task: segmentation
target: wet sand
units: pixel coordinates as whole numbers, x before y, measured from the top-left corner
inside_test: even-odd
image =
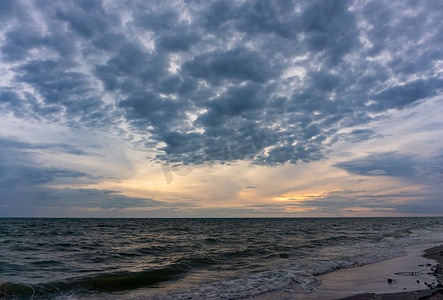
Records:
[[[300,299],[313,300],[322,299],[373,300],[377,299],[388,300],[443,299],[443,289],[441,288],[442,270],[438,264],[443,265],[443,246],[433,247],[429,245],[421,246],[408,249],[408,255],[359,267],[338,270],[318,277],[323,283],[312,293],[305,293],[295,288],[289,288],[264,294],[253,298],[255,300],[288,299]]]

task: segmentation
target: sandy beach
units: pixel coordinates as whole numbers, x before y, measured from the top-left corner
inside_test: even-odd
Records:
[[[308,300],[331,299],[362,300],[372,300],[381,299],[388,300],[437,299],[443,299],[442,278],[443,251],[443,246],[424,245],[408,249],[408,255],[359,267],[339,270],[318,276],[322,283],[314,292],[308,294],[291,288],[264,294],[254,298],[256,300],[285,299],[304,299]]]
[[[438,299],[443,299],[443,285],[442,287],[443,271],[441,266],[443,263],[443,245],[438,246],[426,249],[424,251],[423,257],[431,261],[424,266],[430,267],[430,271],[428,275],[432,275],[432,282],[427,284],[428,289],[409,292],[397,293],[373,294],[364,294],[348,297],[342,300],[373,300],[377,299],[384,300],[398,300],[429,299],[437,300]],[[418,267],[422,267],[422,265],[418,265]]]

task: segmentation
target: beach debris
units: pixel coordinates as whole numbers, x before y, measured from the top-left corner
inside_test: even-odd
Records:
[[[407,276],[416,276],[420,274],[420,272],[395,272],[394,274],[398,275]]]
[[[390,278],[389,277],[387,281],[389,282],[387,283],[392,283],[394,281]]]
[[[420,281],[418,280],[415,282],[420,283]]]
[[[427,287],[432,289],[433,287],[433,285],[431,284],[425,283],[425,284]]]

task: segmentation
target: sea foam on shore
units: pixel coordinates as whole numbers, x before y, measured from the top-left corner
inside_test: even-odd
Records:
[[[431,247],[434,245],[420,245],[408,249],[408,255],[384,261],[374,263],[354,268],[342,269],[318,276],[322,283],[318,286],[315,292],[308,294],[289,289],[276,291],[255,297],[254,300],[287,299],[304,299],[309,300],[330,299],[365,300],[386,299],[384,300],[406,299],[429,299],[434,294],[439,293],[439,288],[441,288],[441,268],[439,264],[443,262],[443,246]]]

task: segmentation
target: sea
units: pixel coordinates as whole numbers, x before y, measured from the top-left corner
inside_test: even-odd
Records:
[[[415,218],[228,218],[146,219],[0,218],[0,299],[246,299],[268,292],[291,287],[301,293],[312,293],[320,284],[319,275],[343,268],[350,268],[405,255],[408,247],[421,244],[443,244],[443,218],[431,217]]]

